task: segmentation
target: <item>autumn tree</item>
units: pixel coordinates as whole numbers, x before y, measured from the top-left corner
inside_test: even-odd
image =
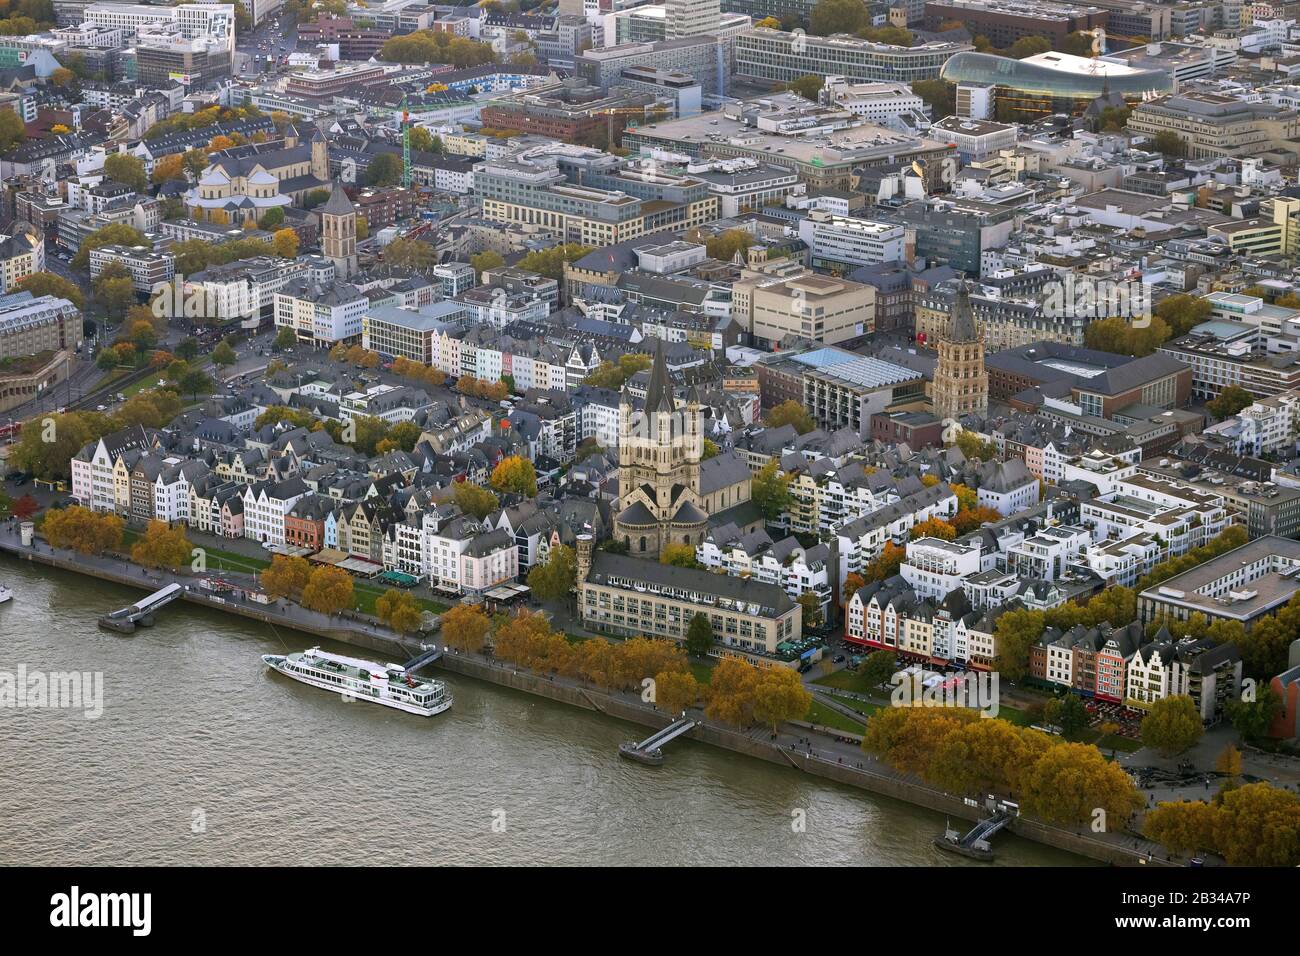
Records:
[[[311,566],[303,557],[292,557],[278,554],[272,556],[270,566],[262,571],[259,579],[263,591],[271,597],[282,597],[298,601],[311,576]]]
[[[1105,810],[1108,830],[1122,831],[1124,824],[1142,805],[1143,799],[1126,772],[1116,764],[1108,761],[1095,746],[1075,743],[1056,743],[1045,751],[1025,771],[1017,789],[1023,810],[1049,823],[1070,826],[1093,821],[1098,808]]]
[[[14,284],[15,291],[26,291],[37,297],[47,295],[68,300],[80,310],[84,305],[84,297],[80,287],[76,284],[52,272],[43,271],[29,274]]]
[[[801,435],[811,431],[817,426],[805,408],[795,400],[788,400],[772,408],[764,418],[764,424],[771,428],[777,428],[787,424],[793,425],[796,431]]]
[[[1046,623],[1043,611],[1023,609],[1004,612],[996,621],[994,635],[994,644],[997,649],[996,667],[1003,679],[1013,681],[1021,680],[1028,671],[1029,648],[1042,634]]]
[[[115,514],[101,514],[80,506],[72,506],[67,508],[51,510],[46,514],[41,530],[51,547],[71,549],[81,554],[97,554],[121,548],[124,527],[122,519]],[[14,516],[22,518],[16,503],[10,507]]]
[[[670,543],[661,548],[660,555],[660,563],[684,568],[697,569],[701,567],[696,557],[696,550],[693,546],[683,543]]]
[[[754,723],[755,694],[759,678],[758,668],[737,658],[724,658],[714,669],[711,677],[705,713],[709,719],[739,727],[748,727]]]
[[[1224,419],[1235,415],[1255,401],[1254,396],[1238,385],[1230,385],[1225,388],[1214,398],[1206,404],[1207,409],[1217,418]]]
[[[442,615],[441,624],[442,639],[447,646],[459,651],[469,653],[478,653],[484,646],[492,626],[490,620],[480,607],[459,604],[454,606]]]
[[[333,614],[353,605],[354,595],[354,586],[352,577],[343,569],[331,566],[319,566],[312,571],[306,584],[303,588],[300,603],[307,609],[326,614]]]
[[[497,492],[516,494],[526,498],[534,498],[537,494],[537,477],[535,468],[531,460],[516,455],[505,458],[495,466],[491,476],[491,485]]]
[[[916,540],[926,537],[932,537],[947,541],[953,541],[957,535],[957,531],[952,524],[935,516],[914,525],[911,530],[911,539]]]
[[[481,520],[499,507],[499,500],[493,492],[479,485],[466,481],[456,482],[453,488],[453,499],[455,503],[463,512]]]
[[[782,722],[802,718],[807,714],[813,699],[803,684],[800,676],[795,670],[785,667],[769,667],[763,671],[755,684],[753,692],[753,715],[755,719],[770,726],[774,735]]]
[[[131,554],[132,561],[145,567],[156,568],[164,568],[174,571],[191,561],[192,546],[186,535],[185,528],[180,525],[173,526],[162,520],[150,520],[145,531],[132,547]]]
[[[1184,752],[1201,739],[1204,729],[1200,714],[1190,695],[1170,695],[1155,701],[1141,722],[1141,738],[1144,746],[1159,750],[1169,756]]]
[[[881,551],[863,570],[863,577],[869,581],[880,581],[885,580],[898,574],[902,563],[906,558],[906,550],[890,541],[886,541]]]
[[[664,712],[671,715],[677,715],[696,705],[701,692],[700,686],[694,675],[687,671],[663,671],[654,675],[655,704]]]
[[[1253,866],[1294,867],[1300,864],[1300,797],[1262,781],[1230,789],[1219,794],[1213,803],[1197,802],[1161,803],[1145,816],[1143,833],[1177,854],[1205,850],[1220,854],[1229,866]]]
[[[138,193],[144,192],[148,184],[148,179],[145,173],[144,166],[140,159],[128,153],[119,152],[107,156],[104,163],[104,173],[109,180],[129,187]]]
[[[298,235],[293,228],[283,228],[273,234],[271,244],[275,255],[281,258],[292,259],[297,256],[299,243]]]
[[[416,630],[420,625],[422,618],[422,611],[415,598],[410,592],[390,587],[375,602],[375,612],[380,621],[402,634],[406,634]]]

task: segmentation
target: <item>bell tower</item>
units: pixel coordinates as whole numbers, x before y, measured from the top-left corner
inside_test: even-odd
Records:
[[[356,249],[356,210],[336,180],[328,200],[320,209],[321,229],[321,246],[323,255],[334,262],[338,278],[347,279],[358,272],[358,259]]]

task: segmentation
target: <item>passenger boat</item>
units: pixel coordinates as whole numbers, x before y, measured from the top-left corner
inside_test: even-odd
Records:
[[[279,655],[262,655],[263,662],[278,672],[301,682],[342,694],[351,699],[373,702],[422,716],[433,716],[446,710],[452,705],[452,698],[441,681],[417,678],[398,665],[377,663],[322,651],[318,646],[305,651]]]

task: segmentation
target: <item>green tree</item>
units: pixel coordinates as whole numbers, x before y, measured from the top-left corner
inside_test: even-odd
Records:
[[[527,581],[533,595],[542,602],[553,602],[565,599],[574,587],[576,579],[576,557],[573,549],[561,544],[552,550],[546,562],[533,568],[528,575]]]
[[[824,77],[813,74],[809,74],[795,78],[789,84],[789,89],[806,99],[813,102],[818,102],[819,93],[824,84]]]
[[[1155,135],[1152,140],[1152,147],[1157,151],[1167,156],[1176,157],[1182,157],[1186,150],[1186,143],[1177,133],[1171,130],[1163,130]]]
[[[481,520],[499,507],[499,500],[493,492],[486,488],[467,481],[462,481],[455,484],[453,488],[453,498],[456,504],[466,513],[471,515],[477,519]]]
[[[10,153],[26,139],[25,123],[12,109],[0,109],[0,154]]]
[[[403,164],[400,156],[390,153],[381,153],[373,158],[366,170],[365,177],[366,184],[372,186],[392,186],[402,182]]]
[[[1198,325],[1210,319],[1213,306],[1208,300],[1190,294],[1177,294],[1161,300],[1155,309],[1155,315],[1169,327],[1170,335],[1174,337],[1185,335]]]
[[[1081,700],[1073,693],[1067,693],[1061,697],[1052,699],[1045,704],[1043,710],[1044,720],[1059,727],[1066,738],[1072,737],[1087,726],[1088,714]]]
[[[30,274],[19,280],[15,285],[15,291],[28,291],[35,297],[47,295],[68,300],[79,309],[84,308],[84,298],[80,286],[52,272],[43,271]]]
[[[868,687],[876,688],[890,681],[897,670],[895,652],[882,649],[873,652],[865,658],[859,668],[859,674]]]
[[[778,461],[774,458],[753,477],[751,491],[751,500],[767,520],[775,520],[781,517],[789,508],[791,501],[788,476],[780,470]]]
[[[503,257],[493,250],[486,250],[470,257],[470,263],[477,276],[481,277],[485,271],[502,267],[505,263]]]
[[[820,0],[814,7],[810,16],[809,27],[811,33],[818,36],[828,36],[841,33],[856,34],[870,25],[870,16],[861,0]]]
[[[916,80],[911,84],[913,92],[923,100],[931,109],[931,115],[935,120],[955,114],[955,93],[953,85],[941,79]]]
[[[1225,713],[1233,727],[1244,740],[1250,742],[1264,739],[1268,734],[1270,726],[1282,709],[1282,701],[1269,684],[1263,684],[1254,701],[1230,700],[1225,704]]]
[[[148,182],[143,163],[136,157],[127,153],[113,153],[106,158],[104,164],[104,170],[106,177],[114,182],[128,186],[138,193],[143,193],[147,188]]]
[[[226,367],[235,364],[237,360],[237,356],[234,350],[227,342],[223,340],[216,345],[211,354],[211,359],[214,364],[219,366]]]
[[[697,612],[692,618],[688,628],[685,643],[688,653],[696,657],[704,658],[714,646],[714,634],[707,615],[702,612]]]
[[[1230,385],[1225,388],[1213,399],[1208,402],[1206,407],[1216,418],[1223,419],[1233,416],[1254,402],[1254,396],[1238,385]]]
[[[147,241],[142,233],[134,228],[123,223],[112,223],[97,230],[81,242],[77,255],[71,260],[73,268],[84,270],[88,268],[90,252],[102,246],[119,244],[123,245],[152,247],[151,242]],[[0,110],[0,117],[6,111]]]
[[[1144,745],[1161,751],[1171,756],[1185,751],[1195,744],[1203,734],[1203,726],[1200,715],[1191,697],[1184,695],[1170,695],[1154,702],[1141,725],[1141,738]]]

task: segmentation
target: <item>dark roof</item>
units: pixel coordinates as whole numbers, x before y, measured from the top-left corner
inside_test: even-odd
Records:
[[[796,605],[780,586],[695,569],[683,568],[630,556],[601,551],[596,553],[588,580],[593,583],[610,584],[608,578],[620,578],[647,584],[694,591],[734,601],[758,605],[763,609],[763,613],[784,614]]]

